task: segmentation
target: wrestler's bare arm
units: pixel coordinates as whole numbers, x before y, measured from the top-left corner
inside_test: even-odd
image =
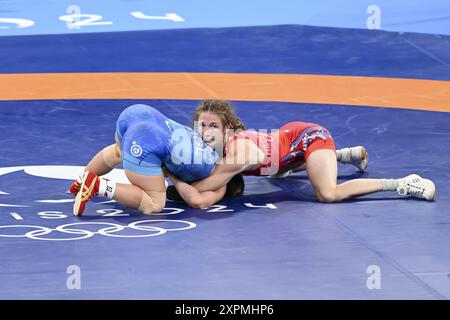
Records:
[[[181,197],[190,207],[197,208],[206,208],[216,203],[221,200],[224,196],[226,191],[226,186],[222,187],[217,190],[213,191],[207,191],[201,192],[191,185],[179,179],[171,173],[166,172],[166,176],[171,180]]]
[[[220,161],[216,166],[212,175],[198,182],[192,184],[199,191],[212,191],[217,190],[225,186],[234,175],[247,170],[252,170],[260,166],[264,160],[264,154],[255,143],[247,139],[237,139],[231,143],[227,156]]]

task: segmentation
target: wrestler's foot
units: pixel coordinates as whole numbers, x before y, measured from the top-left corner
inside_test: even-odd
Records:
[[[73,214],[76,216],[81,216],[83,213],[88,202],[99,193],[100,178],[96,174],[92,172],[87,171],[83,174],[81,183],[80,190],[76,196],[73,208]]]
[[[415,174],[413,174],[401,179],[398,179],[399,185],[397,189],[398,195],[407,196],[411,196],[421,198],[426,200],[431,201],[435,200],[436,194],[436,189],[434,184],[431,180],[423,178]]]
[[[357,147],[345,148],[335,151],[340,154],[340,158],[339,162],[346,164],[351,164],[356,167],[358,172],[366,172],[368,167],[368,154],[365,148],[361,146],[355,146]]]

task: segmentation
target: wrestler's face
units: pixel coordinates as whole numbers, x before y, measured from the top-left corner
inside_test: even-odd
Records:
[[[211,147],[218,151],[223,149],[224,137],[225,129],[220,117],[216,113],[210,112],[203,112],[199,114],[198,123],[198,131],[201,135],[203,140]]]

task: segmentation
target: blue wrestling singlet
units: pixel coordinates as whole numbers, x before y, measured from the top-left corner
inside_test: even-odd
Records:
[[[139,174],[153,176],[162,175],[162,169],[163,165],[174,174],[184,181],[189,182],[204,179],[211,174],[219,157],[213,149],[204,143],[200,136],[193,130],[168,118],[152,107],[140,103],[129,107],[121,113],[117,121],[116,134],[121,146],[123,164],[123,168]]]

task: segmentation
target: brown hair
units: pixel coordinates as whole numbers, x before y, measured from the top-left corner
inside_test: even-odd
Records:
[[[194,124],[198,121],[199,117],[202,112],[212,112],[217,114],[220,118],[224,127],[226,128],[230,128],[235,131],[244,130],[246,129],[240,118],[236,114],[230,103],[226,101],[222,100],[210,99],[202,102],[197,108],[194,115],[193,120]]]

